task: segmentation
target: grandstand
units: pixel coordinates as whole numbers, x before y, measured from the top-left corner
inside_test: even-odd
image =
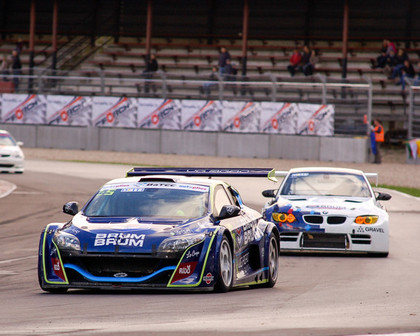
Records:
[[[216,0],[200,1],[182,0],[174,2],[159,0],[140,1],[116,0],[84,2],[79,0],[68,3],[56,0],[51,2],[30,0],[11,2],[1,0],[0,5],[2,15],[0,19],[0,54],[10,54],[19,39],[25,46],[21,55],[24,70],[18,92],[29,92],[93,95],[123,95],[137,97],[159,97],[182,98],[331,103],[336,105],[336,134],[364,134],[363,117],[371,107],[372,116],[383,120],[387,129],[404,136],[403,130],[411,129],[408,116],[410,109],[415,110],[417,94],[411,95],[411,89],[402,90],[379,69],[372,69],[372,62],[377,58],[383,38],[391,38],[398,46],[406,49],[412,62],[418,64],[420,47],[415,37],[420,30],[420,24],[415,20],[420,12],[420,3],[413,1],[402,1],[397,9],[392,1],[330,0],[321,1],[299,0],[294,2],[278,1],[235,0],[227,4]],[[305,77],[301,73],[292,79],[286,69],[292,49],[306,44],[319,51],[319,59],[314,76]],[[239,73],[232,82],[218,81],[218,86],[208,95],[201,89],[209,76],[212,65],[216,65],[220,46],[226,46]],[[145,61],[150,53],[156,53],[160,70],[151,79],[144,76]],[[246,67],[243,66],[243,11],[245,2],[249,8],[249,24],[246,54]],[[349,10],[348,45],[343,45],[343,9],[347,5]],[[52,29],[54,4],[58,8],[57,40],[53,40]],[[147,25],[149,5],[153,5],[153,19],[150,39]],[[31,17],[36,21],[34,34],[29,31]],[[13,89],[3,84],[4,92]],[[347,47],[347,54],[343,56],[343,48]],[[344,65],[347,73],[343,77]],[[411,122],[416,125],[416,117]]]

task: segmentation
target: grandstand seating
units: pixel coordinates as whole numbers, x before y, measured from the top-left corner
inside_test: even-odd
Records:
[[[156,97],[162,90],[162,84],[157,82],[150,86],[150,90],[146,92],[144,85],[126,80],[142,78],[145,65],[145,41],[139,38],[121,37],[117,43],[109,43],[80,65],[79,69],[87,78],[68,90],[85,94],[111,94],[123,91],[126,95]],[[152,51],[157,55],[160,71],[182,81],[185,76],[192,76],[203,81],[207,81],[212,66],[217,64],[220,46],[225,46],[229,50],[235,67],[241,74],[241,63],[242,41],[238,39],[214,39],[212,45],[198,38],[153,38]],[[372,62],[377,57],[381,44],[381,39],[353,41],[349,43],[347,79],[366,83],[368,79],[373,83],[373,95],[374,115],[386,121],[403,124],[406,118],[407,100],[407,92],[403,92],[393,81],[387,79],[382,70],[371,68]],[[270,76],[276,76],[282,81],[287,81],[290,77],[286,69],[292,48],[303,46],[304,42],[298,39],[292,40],[257,39],[248,41],[247,80],[270,81]],[[329,40],[319,40],[310,42],[310,47],[319,50],[320,56],[315,72],[324,76],[330,81],[340,81],[342,72],[342,48],[341,41]],[[278,88],[276,101],[290,101],[319,102],[319,90],[306,90],[304,94],[299,90],[291,88]],[[48,58],[51,53],[51,41],[44,37],[38,36],[35,45],[35,66],[48,66]],[[207,99],[206,95],[185,82],[179,88],[174,85],[165,88],[173,98],[192,98]],[[350,90],[346,93],[355,96],[347,97],[346,103],[355,103],[345,108],[349,111],[343,114],[343,120],[350,120],[353,113],[364,113],[358,104],[361,95]],[[270,87],[249,88],[250,99],[263,100],[271,100]],[[99,90],[99,83],[89,79],[100,71],[110,77],[115,77],[114,82],[109,82],[105,92]],[[0,54],[9,54],[15,48],[16,36],[0,41]],[[337,89],[328,91],[328,103],[342,103],[341,90]],[[411,47],[407,49],[411,61],[417,65],[420,49],[413,41]],[[241,88],[236,87],[232,82],[224,88],[229,91],[232,99],[243,99],[240,94]],[[22,52],[21,59],[24,67],[29,65],[29,52],[25,47]],[[295,79],[305,82],[313,81],[312,77],[305,78],[302,74],[297,74]],[[65,45],[68,39],[62,38],[59,42],[60,46]],[[23,36],[23,41],[27,43],[27,37]],[[214,98],[218,98],[216,92]]]
[[[205,76],[209,76],[212,65],[217,65],[219,49],[222,45],[228,48],[239,75],[241,71],[241,40],[223,39],[215,39],[212,44],[206,44],[200,39],[166,38],[154,38],[152,45],[152,52],[156,54],[160,69],[164,72],[169,74]],[[403,91],[379,69],[372,69],[372,61],[376,59],[381,45],[381,40],[363,41],[350,41],[349,46],[347,76],[348,80],[358,80],[364,82],[369,78],[373,85],[373,92],[374,114],[385,120],[404,122],[407,105],[407,93]],[[121,76],[141,77],[145,63],[145,42],[139,38],[120,38],[118,43],[109,44],[93,57],[82,65],[82,69],[98,68],[106,72],[118,72]],[[259,40],[249,40],[248,47],[247,76],[270,75],[280,76],[284,80],[290,77],[286,69],[291,52],[294,47],[302,47],[304,42],[300,40]],[[330,79],[340,79],[342,74],[342,48],[341,41],[324,40],[310,43],[311,48],[318,49],[320,54],[319,61],[316,68],[316,72]],[[419,49],[414,47],[407,50],[413,63],[417,64]],[[202,96],[184,91],[180,93],[192,98],[202,98]],[[328,101],[335,101],[340,93],[333,91]],[[296,100],[302,99],[298,91],[294,93]],[[289,92],[285,97],[293,96],[293,92]],[[303,77],[303,73],[296,76]]]

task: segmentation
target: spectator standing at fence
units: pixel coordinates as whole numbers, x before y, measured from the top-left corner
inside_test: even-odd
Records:
[[[218,64],[220,73],[222,74],[226,72],[225,71],[224,69],[226,65],[228,58],[230,61],[231,57],[230,54],[225,47],[221,47],[219,57]]]
[[[20,57],[18,52],[15,48],[12,52],[12,67],[13,81],[15,88],[15,90],[17,90],[19,86],[19,76],[21,76],[22,72],[21,68],[22,68]]]
[[[148,93],[149,91],[149,80],[152,79],[153,75],[158,69],[158,63],[155,54],[152,54],[147,61],[145,69],[143,72],[143,76],[144,75],[146,79],[145,86],[145,92]]]
[[[373,126],[371,126],[371,129],[375,136],[375,146],[376,152],[374,152],[375,157],[374,162],[374,163],[379,164],[381,163],[381,156],[380,149],[381,145],[384,141],[384,129],[379,120],[375,119],[373,123]]]
[[[318,53],[315,49],[311,50],[309,61],[308,63],[304,64],[302,69],[305,76],[309,76],[312,75],[315,69],[316,64],[318,61]]]
[[[300,65],[302,60],[302,56],[298,49],[296,48],[295,48],[289,60],[289,64],[287,68],[287,69],[292,77],[294,76]]]

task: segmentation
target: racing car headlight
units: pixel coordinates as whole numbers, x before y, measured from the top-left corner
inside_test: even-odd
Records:
[[[14,158],[19,159],[23,159],[23,154],[20,152],[15,152],[13,155]]]
[[[166,252],[164,253],[173,252],[181,252],[183,251],[190,246],[198,243],[203,240],[204,240],[205,236],[204,232],[203,234],[191,235],[187,235],[180,237],[173,237],[165,239],[160,245],[158,249],[158,252]]]
[[[357,216],[355,219],[355,223],[358,224],[363,224],[367,225],[374,224],[378,221],[378,216],[372,216],[366,215],[364,216]]]
[[[283,223],[287,221],[287,222],[291,223],[295,221],[296,221],[296,217],[293,214],[289,213],[274,213],[273,212],[272,217],[274,221]]]
[[[76,250],[80,251],[81,250],[80,243],[79,239],[75,236],[71,234],[64,232],[58,232],[54,235],[53,240],[57,245],[59,249],[68,250]]]

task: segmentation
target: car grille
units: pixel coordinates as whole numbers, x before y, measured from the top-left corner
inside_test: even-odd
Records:
[[[301,247],[308,248],[324,248],[341,249],[345,249],[347,244],[346,243],[347,239],[345,234],[308,233],[304,232],[302,236],[300,243]]]
[[[113,277],[119,273],[125,273],[127,277],[131,277],[135,278],[149,275],[167,266],[176,266],[179,259],[171,259],[173,258],[164,259],[153,257],[130,255],[131,256],[111,255],[91,255],[68,256],[63,256],[63,260],[65,264],[69,263],[77,266],[94,276],[101,277]],[[74,271],[70,271],[68,276],[70,281],[74,280],[79,282],[81,275]]]
[[[304,215],[303,217],[304,221],[308,224],[322,224],[324,221],[324,216],[318,215]],[[342,224],[346,221],[346,217],[344,216],[326,216],[326,220],[328,224],[332,225],[337,224]]]
[[[318,215],[305,215],[303,217],[306,223],[311,224],[322,224],[323,222],[323,217]]]
[[[353,244],[357,244],[370,245],[371,243],[371,237],[370,235],[358,234],[351,234],[351,239]]]
[[[14,164],[0,164],[0,167],[3,168],[10,168],[14,167]]]
[[[5,157],[9,157],[12,155],[8,154],[4,154],[0,155],[0,157],[7,158]]]
[[[328,224],[342,224],[346,221],[346,217],[344,216],[328,216],[327,221]]]
[[[282,232],[280,235],[280,239],[281,241],[290,242],[295,242],[297,241],[299,236],[299,232]]]

